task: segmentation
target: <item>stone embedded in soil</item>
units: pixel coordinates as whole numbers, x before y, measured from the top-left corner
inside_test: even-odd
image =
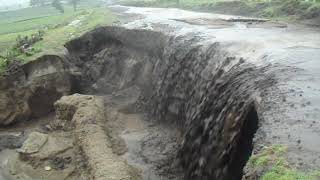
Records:
[[[17,151],[23,154],[30,154],[35,153],[40,151],[40,150],[44,145],[47,141],[48,139],[48,135],[46,134],[41,133],[37,132],[32,132],[28,137],[28,138],[23,144],[23,146]]]
[[[46,142],[38,152],[31,154],[28,155],[28,157],[33,159],[34,160],[38,160],[51,159],[56,157],[56,156],[61,154],[67,151],[68,150],[73,148],[73,141],[72,136],[71,134],[67,132],[63,132],[59,133],[55,132],[57,133],[52,133],[48,134],[47,142]]]
[[[0,134],[0,153],[1,151],[1,150],[9,148],[10,149],[20,148],[22,146],[25,139],[25,137],[23,133],[2,133],[4,134]]]
[[[49,166],[45,166],[45,168],[43,168],[47,171],[50,171],[52,168]]]

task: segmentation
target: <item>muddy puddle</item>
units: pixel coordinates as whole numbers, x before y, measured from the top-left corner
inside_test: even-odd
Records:
[[[177,166],[177,162],[175,162],[174,157],[178,149],[179,139],[177,138],[178,133],[177,130],[171,129],[163,125],[158,125],[154,123],[151,123],[141,117],[141,115],[131,115],[131,114],[125,117],[133,117],[125,119],[125,125],[124,130],[121,135],[127,145],[128,151],[122,156],[127,159],[129,163],[138,167],[142,170],[142,175],[143,179],[148,180],[156,180],[177,179],[181,179],[181,172],[174,172],[179,170],[175,166]],[[176,134],[172,133],[176,131]]]
[[[182,179],[182,175],[181,168],[176,160],[177,153],[182,139],[180,130],[176,127],[169,124],[158,121],[151,117],[147,113],[141,112],[135,112],[136,105],[132,106],[132,104],[138,102],[139,94],[133,93],[134,90],[127,90],[132,93],[125,91],[121,91],[113,95],[104,96],[106,111],[109,116],[107,117],[108,121],[107,125],[108,129],[112,129],[111,133],[108,134],[112,136],[114,150],[131,165],[138,168],[141,172],[141,178],[144,180],[168,180],[170,179],[175,180]]]

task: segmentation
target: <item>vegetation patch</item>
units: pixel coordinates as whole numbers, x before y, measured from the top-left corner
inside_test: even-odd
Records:
[[[248,162],[249,169],[258,170],[256,171],[263,170],[261,178],[263,180],[318,180],[320,177],[320,171],[315,171],[306,173],[292,167],[290,165],[287,160],[285,156],[287,149],[287,147],[283,145],[274,145],[263,149],[259,154],[253,155],[251,157]]]
[[[313,18],[320,17],[320,3],[316,3],[318,4],[313,4],[307,8],[305,15],[307,18]]]
[[[298,20],[315,18],[320,17],[320,5],[319,1],[288,0],[261,0],[257,1],[245,0],[236,0],[232,1],[222,0],[120,0],[121,3],[125,5],[138,6],[166,7],[177,7],[187,9],[205,11],[219,13],[239,15],[264,17],[285,20]]]

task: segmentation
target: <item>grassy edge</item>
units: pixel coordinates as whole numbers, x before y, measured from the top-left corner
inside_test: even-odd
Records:
[[[251,156],[248,162],[248,166],[251,170],[256,171],[262,171],[262,176],[259,178],[262,180],[318,180],[320,177],[320,172],[319,170],[308,172],[304,172],[300,170],[296,169],[290,165],[286,157],[287,149],[286,145],[271,145],[273,146],[266,147],[259,153]]]

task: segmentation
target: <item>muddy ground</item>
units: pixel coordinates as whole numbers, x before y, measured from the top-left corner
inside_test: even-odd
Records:
[[[62,55],[47,55],[23,66],[5,77],[1,77],[0,92],[1,131],[0,136],[0,179],[143,179],[147,180],[180,179],[259,179],[271,167],[251,167],[248,161],[251,156],[259,154],[269,147],[280,144],[286,148],[284,155],[288,162],[290,168],[305,172],[317,171],[320,167],[320,144],[315,140],[320,138],[319,128],[320,66],[317,60],[320,55],[320,30],[261,19],[193,12],[175,9],[143,8],[112,6],[113,11],[123,18],[119,25],[126,27],[101,27],[65,44],[67,52]]]

